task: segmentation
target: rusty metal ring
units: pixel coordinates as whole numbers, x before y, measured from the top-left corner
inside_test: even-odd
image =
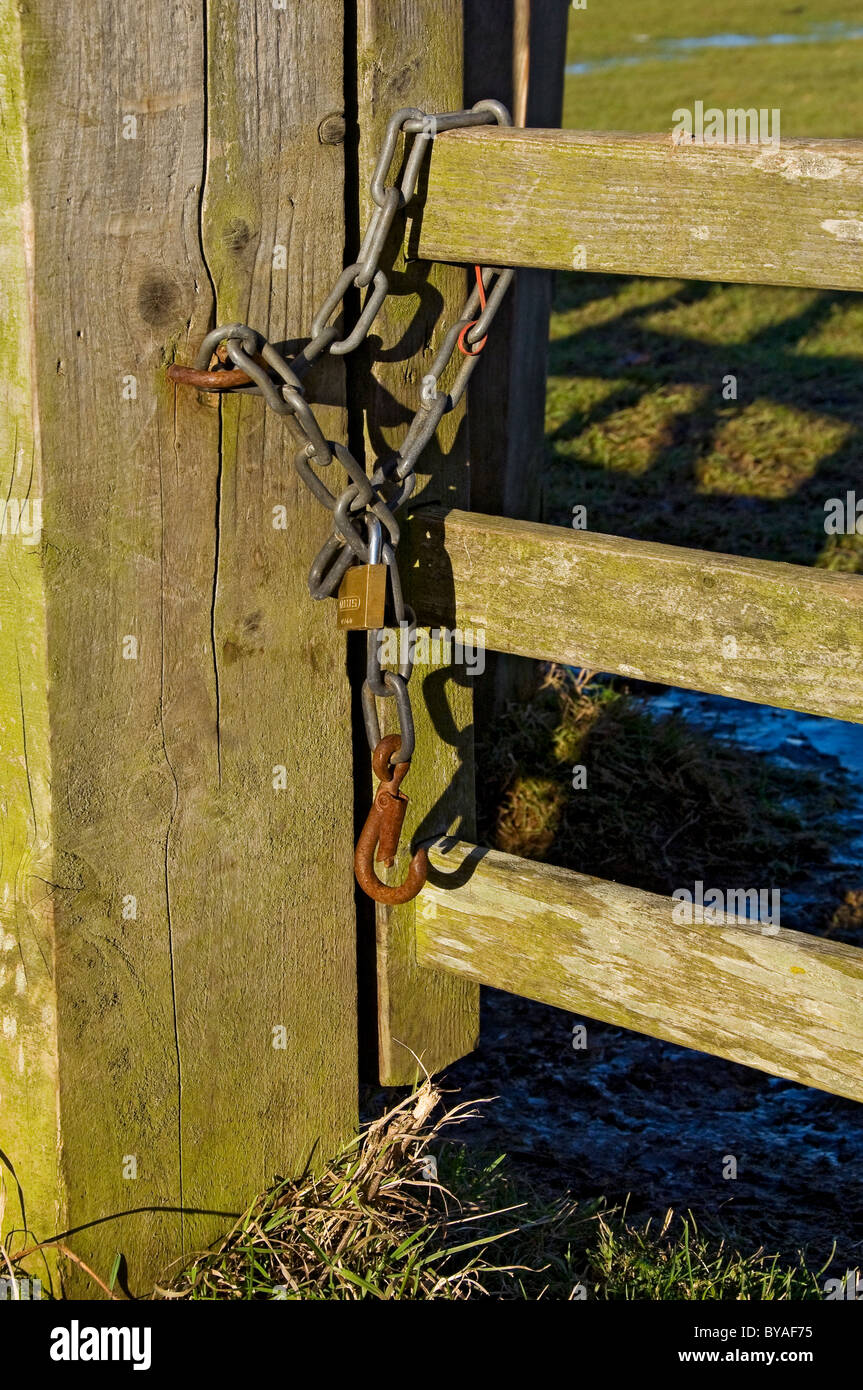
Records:
[[[227,368],[212,370],[202,370],[173,363],[167,370],[167,377],[177,384],[187,385],[203,391],[225,391],[237,386],[248,385],[252,382],[247,373],[237,368]],[[254,359],[264,366],[258,354]]]

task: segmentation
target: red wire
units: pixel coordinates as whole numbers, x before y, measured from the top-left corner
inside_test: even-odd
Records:
[[[458,346],[462,353],[469,356],[475,356],[481,351],[487,340],[487,335],[471,348],[465,345],[465,336],[478,320],[474,320],[466,324],[459,335]],[[479,295],[481,310],[484,311],[486,307],[486,295],[483,283],[481,266],[477,265],[475,271]]]

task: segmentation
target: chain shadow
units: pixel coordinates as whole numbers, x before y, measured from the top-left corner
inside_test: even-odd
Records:
[[[428,843],[433,840],[443,840],[446,853],[460,840],[474,841],[476,837],[474,798],[474,721],[461,727],[455,720],[450,697],[450,687],[470,689],[474,680],[462,667],[449,666],[425,670],[422,679],[422,698],[431,720],[436,743],[443,743],[455,751],[458,761],[452,770],[447,786],[426,811],[414,831],[413,841],[417,844]],[[488,850],[472,851],[453,871],[442,871],[430,865],[428,877],[436,886],[451,889],[464,886]]]

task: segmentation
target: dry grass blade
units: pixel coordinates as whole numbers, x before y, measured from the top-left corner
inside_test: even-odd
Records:
[[[499,1234],[481,1227],[481,1213],[468,1213],[480,1222],[475,1240],[455,1239],[455,1228],[465,1220],[465,1209],[442,1184],[423,1176],[423,1158],[432,1142],[476,1112],[472,1104],[459,1104],[433,1118],[442,1098],[439,1089],[428,1079],[415,1092],[365,1128],[321,1174],[306,1174],[296,1181],[279,1181],[258,1199],[214,1249],[199,1257],[169,1286],[158,1291],[160,1297],[189,1299],[310,1298],[324,1299],[463,1298],[482,1291],[482,1274],[493,1269],[483,1261],[483,1251]]]

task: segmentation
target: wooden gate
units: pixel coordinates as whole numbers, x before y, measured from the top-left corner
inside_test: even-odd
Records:
[[[476,847],[463,827],[431,846],[432,880],[418,902],[415,933],[416,962],[463,981],[492,985],[860,1100],[863,1093],[863,950],[789,930],[767,935],[757,923],[729,915],[716,924],[673,925],[673,900]],[[429,509],[414,520],[410,597],[423,622],[459,628],[482,626],[490,648],[863,723],[863,577],[527,523],[455,509]],[[415,240],[419,255],[525,266],[859,290],[863,287],[863,141],[787,140],[780,147],[674,144],[670,137],[531,130],[450,132],[434,143],[427,199]],[[418,1054],[429,1045],[419,999],[417,1027],[402,1034]],[[475,217],[470,187],[479,174],[486,194],[482,217]]]

